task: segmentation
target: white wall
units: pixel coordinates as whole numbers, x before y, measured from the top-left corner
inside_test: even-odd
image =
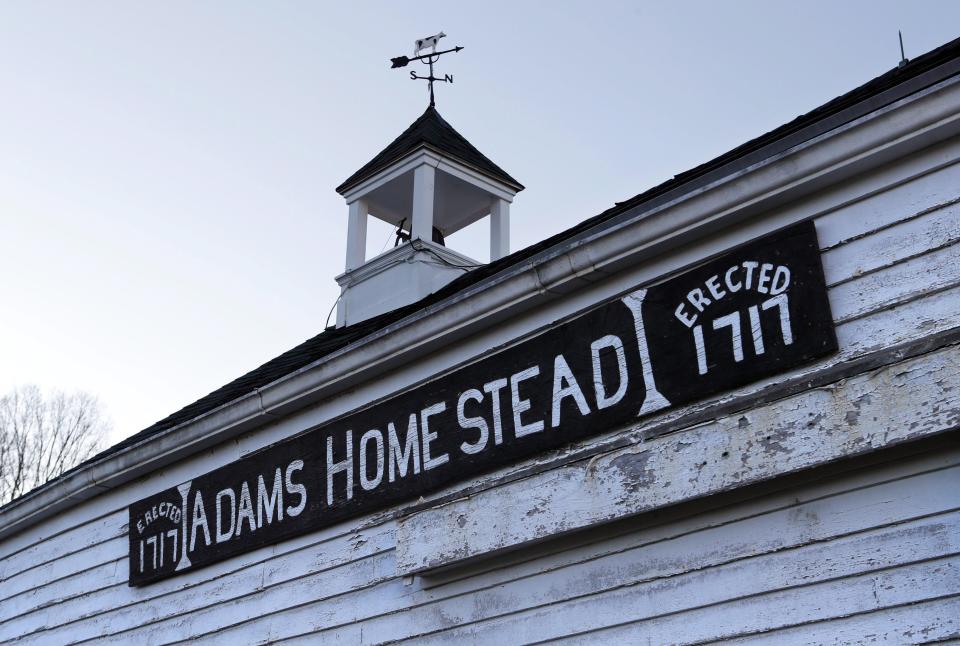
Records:
[[[960,325],[960,141],[954,140],[676,252],[674,262],[692,261],[708,245],[730,245],[799,219],[815,216],[840,346],[839,353],[793,373],[651,418],[638,427],[616,429],[570,449],[461,483],[433,496],[446,504],[412,514],[390,509],[141,588],[127,587],[126,504],[204,472],[343,410],[385,395],[412,380],[407,370],[442,370],[457,360],[446,351],[347,394],[86,502],[0,542],[0,640],[59,644],[89,641],[145,644],[203,640],[242,643],[302,637],[305,642],[372,643],[404,638],[508,643],[554,639],[570,634],[583,641],[693,642],[738,635],[744,640],[848,642],[870,632],[889,642],[904,641],[907,629],[926,629],[925,640],[960,630],[960,574],[957,498],[960,451],[943,449],[868,468],[781,488],[786,481],[757,477],[749,500],[730,502],[737,469],[716,458],[706,465],[716,486],[699,489],[697,470],[678,466],[670,485],[657,481],[672,508],[635,492],[577,527],[562,505],[540,507],[541,519],[510,532],[455,532],[450,522],[469,500],[505,500],[519,506],[571,477],[583,478],[644,438],[643,431],[673,424],[664,441],[717,441],[736,436],[743,416],[757,433],[770,422],[763,411],[792,402],[815,409],[835,397],[834,417],[807,432],[809,451],[797,446],[752,448],[787,470],[805,470],[836,459],[828,455],[818,462],[813,448],[829,445],[868,451],[895,437],[907,441],[946,432],[960,424],[956,344],[906,358],[886,357],[887,367],[872,367],[831,387],[776,397],[777,389],[797,375],[817,375],[895,345],[932,338]],[[640,266],[574,295],[554,308],[462,342],[458,351],[470,357],[632,283],[651,268]],[[493,560],[476,560],[425,577],[401,575],[396,559],[416,559],[420,540],[443,554],[451,539],[469,546],[475,558],[492,549],[517,549]],[[844,413],[863,392],[893,393],[897,397],[855,424]],[[890,421],[918,418],[897,436]],[[774,388],[770,401],[749,399],[764,387]],[[739,401],[750,402],[747,410],[731,414]]]

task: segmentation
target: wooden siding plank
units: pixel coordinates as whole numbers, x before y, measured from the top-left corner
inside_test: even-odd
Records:
[[[944,599],[859,614],[848,617],[764,632],[757,635],[738,638],[729,641],[730,646],[770,643],[789,645],[812,644],[845,646],[856,644],[888,644],[895,646],[911,643],[944,643],[960,636],[960,597],[953,596]]]
[[[0,583],[27,569],[52,561],[67,553],[88,548],[113,538],[126,536],[127,524],[126,509],[115,510],[48,537],[39,538],[33,543],[15,552],[0,558]]]
[[[4,600],[42,585],[46,582],[53,582],[89,568],[115,560],[124,556],[128,548],[127,539],[123,537],[110,539],[79,551],[66,554],[60,558],[48,561],[42,565],[23,571],[0,583],[0,593]]]
[[[350,593],[360,590],[368,590],[395,576],[393,552],[387,552],[362,560],[351,562],[317,576],[298,579],[285,584],[264,589],[246,597],[192,611],[188,609],[180,616],[128,632],[115,633],[109,620],[101,622],[101,633],[94,637],[78,640],[78,633],[69,630],[57,634],[58,639],[62,636],[66,645],[94,641],[99,644],[128,644],[134,641],[139,644],[170,643],[184,640],[191,641],[213,631],[219,632],[221,626],[233,624],[266,614],[263,608],[296,608],[311,603],[310,622],[325,621],[330,617],[363,612]],[[266,641],[270,639],[268,622],[256,628],[244,623],[235,633],[236,644]],[[254,635],[267,629],[267,637]]]
[[[115,607],[126,596],[118,586],[118,581],[123,581],[127,568],[126,556],[122,555],[109,562],[94,566],[89,569],[73,573],[69,576],[55,581],[41,581],[42,585],[0,602],[0,613],[3,617],[0,621],[0,635],[4,630],[3,623],[25,619],[30,622],[33,612],[45,615],[59,604],[74,598],[94,594],[105,589],[112,589],[114,594],[112,603]],[[40,624],[46,624],[45,618]]]
[[[842,281],[847,281],[877,270],[895,265],[903,261],[955,243],[960,239],[960,201],[956,201],[923,216],[899,223],[873,234],[852,241],[821,254],[828,286],[832,286]]]
[[[828,291],[835,321],[842,322],[859,317],[882,308],[889,307],[919,294],[931,293],[960,283],[960,245],[952,245],[866,275],[857,281],[843,283]]]
[[[951,164],[903,183],[893,185],[818,216],[816,220],[819,239],[823,249],[829,249],[881,231],[898,223],[921,217],[927,213],[950,204],[960,197],[960,162]]]

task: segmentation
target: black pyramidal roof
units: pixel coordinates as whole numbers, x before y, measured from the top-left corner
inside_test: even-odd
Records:
[[[430,107],[398,137],[370,161],[362,167],[335,189],[341,194],[372,176],[387,166],[421,147],[431,147],[503,183],[520,190],[524,188],[521,184],[479,151],[447,122],[441,116],[434,106]]]

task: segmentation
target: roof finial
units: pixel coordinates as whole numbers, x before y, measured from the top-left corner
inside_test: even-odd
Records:
[[[901,59],[898,65],[898,69],[903,67],[910,61],[905,56],[902,34],[902,31],[898,30],[899,41],[901,53]]]
[[[414,56],[410,57],[402,56],[391,59],[392,68],[404,67],[412,61],[418,60],[429,66],[429,76],[418,76],[415,71],[410,71],[410,79],[415,80],[427,80],[429,89],[429,106],[435,108],[434,81],[453,83],[453,75],[445,74],[443,78],[435,77],[433,66],[443,54],[462,51],[463,47],[459,46],[445,50],[437,51],[437,46],[441,38],[447,35],[441,31],[437,34],[416,40],[415,45]],[[420,52],[428,48],[432,49],[429,53],[421,55]]]

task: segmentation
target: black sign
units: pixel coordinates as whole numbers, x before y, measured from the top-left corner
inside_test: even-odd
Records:
[[[647,414],[709,396],[788,369],[834,351],[837,347],[814,226],[808,222],[772,234],[659,284],[638,289],[524,341],[390,399],[300,434],[130,506],[130,585],[145,584],[424,494],[447,484],[610,429]]]

